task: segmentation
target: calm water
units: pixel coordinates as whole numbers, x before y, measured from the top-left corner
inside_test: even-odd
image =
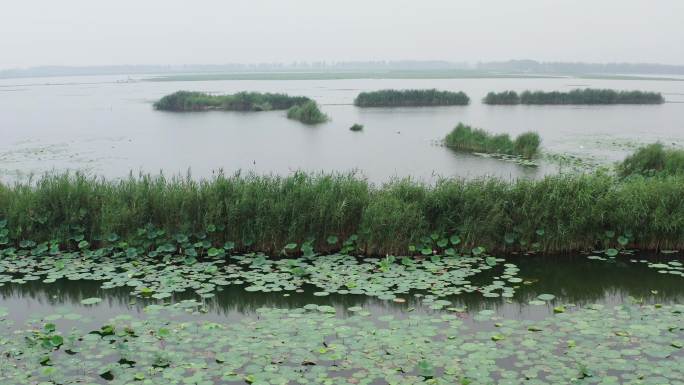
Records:
[[[621,160],[636,144],[657,141],[684,145],[684,82],[566,79],[343,80],[160,82],[121,82],[127,78],[110,76],[0,80],[0,177],[7,180],[23,175],[51,170],[78,169],[109,177],[122,177],[133,171],[173,174],[190,172],[197,177],[207,177],[220,168],[228,172],[239,170],[284,174],[299,169],[314,171],[348,171],[357,169],[373,181],[383,181],[395,176],[410,176],[429,181],[437,175],[472,177],[494,175],[505,178],[536,177],[558,171],[558,165],[545,164],[537,168],[527,168],[511,163],[453,152],[435,143],[460,121],[496,132],[506,132],[514,135],[529,130],[539,131],[546,151],[580,156],[602,162]],[[179,89],[227,93],[245,90],[279,92],[313,97],[333,120],[315,128],[286,119],[282,111],[251,113],[228,112],[170,113],[152,110],[152,101]],[[544,90],[568,90],[575,87],[593,87],[658,91],[664,94],[669,103],[653,106],[486,106],[479,101],[489,91],[537,89]],[[466,107],[403,108],[358,109],[350,104],[358,92],[388,88],[433,88],[463,90],[472,98],[472,104]],[[364,133],[354,133],[347,129],[354,123],[365,124]]]
[[[519,277],[534,283],[520,285],[513,299],[487,298],[478,293],[464,294],[448,298],[456,308],[466,308],[462,319],[476,327],[485,327],[473,322],[472,317],[481,310],[492,309],[499,315],[509,319],[526,320],[540,320],[553,314],[553,307],[560,305],[575,305],[581,307],[596,304],[612,306],[628,302],[629,297],[649,303],[680,303],[684,298],[684,288],[682,277],[669,274],[662,274],[639,263],[632,263],[627,260],[614,262],[592,261],[583,256],[572,258],[565,257],[549,261],[549,257],[509,258],[509,262],[516,263],[520,269]],[[143,307],[157,302],[133,297],[129,288],[100,289],[101,282],[89,281],[71,281],[64,279],[51,284],[46,284],[39,281],[29,281],[24,284],[10,284],[0,287],[0,306],[8,308],[11,319],[19,322],[64,311],[75,312],[88,316],[98,325],[119,314],[133,314],[144,317]],[[401,304],[362,295],[346,295],[334,294],[324,297],[317,297],[312,294],[320,290],[312,286],[306,287],[304,293],[292,293],[288,298],[279,293],[246,292],[241,286],[226,286],[213,298],[206,300],[207,313],[198,317],[219,322],[231,322],[247,317],[256,317],[256,309],[263,307],[298,308],[311,303],[334,306],[341,317],[349,314],[346,309],[353,306],[363,306],[375,316],[392,314],[400,317],[418,313],[444,312],[431,310],[410,294],[401,296],[407,299],[407,303]],[[544,293],[554,294],[557,298],[545,305],[529,305],[529,301]],[[96,306],[84,306],[79,301],[90,297],[99,297],[104,300]],[[195,294],[175,295],[171,300],[198,299]],[[197,319],[196,315],[187,319]]]

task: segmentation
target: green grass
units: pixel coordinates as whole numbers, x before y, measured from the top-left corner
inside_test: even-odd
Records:
[[[439,106],[462,105],[468,105],[470,101],[469,97],[465,93],[461,92],[440,91],[435,89],[428,89],[422,90],[415,89],[411,90],[384,90],[369,92],[362,92],[354,99],[354,104],[359,107],[398,107],[421,106]]]
[[[666,148],[662,143],[655,143],[640,148],[618,165],[617,170],[619,175],[626,177],[632,175],[642,175],[646,176],[661,175],[669,175],[684,174],[684,149]]]
[[[306,124],[318,124],[323,123],[329,120],[328,116],[322,112],[320,110],[316,102],[310,101],[300,105],[296,105],[289,108],[287,115],[288,119],[298,120],[299,121]]]
[[[513,141],[508,134],[503,134],[493,135],[481,129],[459,123],[445,138],[444,142],[447,147],[461,151],[485,153],[502,154],[519,156],[527,159],[531,159],[537,155],[541,140],[538,134],[531,132],[521,134]]]
[[[217,176],[209,180],[195,181],[188,178],[132,177],[121,180],[106,180],[75,174],[47,176],[28,184],[0,185],[0,243],[18,244],[22,240],[66,242],[73,247],[85,238],[93,245],[103,243],[114,233],[122,240],[150,247],[181,232],[220,246],[227,241],[236,243],[238,250],[257,250],[277,255],[287,243],[309,243],[319,252],[340,250],[347,239],[352,250],[368,254],[407,253],[411,244],[423,251],[428,240],[458,235],[465,250],[481,245],[493,252],[534,249],[557,253],[619,246],[617,238],[627,239],[631,246],[643,249],[679,249],[684,247],[684,177],[679,175],[654,178],[635,176],[624,179],[606,174],[548,176],[543,179],[508,182],[496,179],[463,180],[446,178],[431,186],[405,179],[377,186],[348,174],[316,175],[297,173],[286,177],[249,175]]]
[[[230,95],[213,95],[201,92],[180,91],[165,96],[154,104],[154,108],[159,110],[178,111],[198,111],[215,109],[216,110],[245,111],[255,111],[284,110],[296,105],[307,103],[311,100],[306,97],[295,97],[284,94],[248,92],[242,92]]]
[[[351,131],[356,131],[354,132],[362,131],[364,127],[363,125],[356,123],[357,124],[353,124],[350,128]]]

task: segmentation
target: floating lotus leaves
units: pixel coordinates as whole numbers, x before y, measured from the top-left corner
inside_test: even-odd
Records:
[[[93,297],[92,298],[88,298],[81,300],[81,304],[86,305],[92,305],[100,303],[102,300],[101,298]]]

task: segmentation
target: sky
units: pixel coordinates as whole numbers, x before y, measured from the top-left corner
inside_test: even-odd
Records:
[[[542,61],[637,62],[684,64],[684,0],[307,0],[4,0],[0,10],[0,69],[46,65],[200,64],[251,63],[309,61],[424,60],[466,61],[471,62],[517,59],[534,59]]]

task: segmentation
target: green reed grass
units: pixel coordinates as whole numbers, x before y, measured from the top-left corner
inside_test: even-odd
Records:
[[[440,91],[435,89],[425,89],[393,90],[392,89],[369,92],[362,92],[354,99],[354,104],[359,107],[399,107],[422,106],[438,106],[461,105],[468,105],[470,101],[469,97],[463,92]]]
[[[154,104],[155,109],[173,111],[197,111],[214,109],[219,110],[244,111],[254,111],[285,110],[297,105],[303,104],[312,101],[308,98],[299,96],[290,96],[285,94],[269,93],[247,92],[241,92],[229,95],[215,95],[199,92],[180,91],[165,96]]]
[[[537,155],[541,141],[540,136],[536,133],[530,132],[524,133],[512,140],[508,134],[491,134],[481,129],[459,123],[444,139],[445,146],[461,151],[514,155],[529,159]]]
[[[499,93],[490,92],[483,100],[483,103],[493,105],[509,105],[520,104],[543,105],[589,105],[612,104],[661,104],[666,102],[661,93],[638,91],[619,91],[607,89],[594,89],[587,88],[583,89],[577,89],[567,92],[525,91],[519,94],[514,91],[507,91]]]
[[[640,148],[633,154],[629,156],[622,162],[618,165],[617,170],[618,174],[624,177],[637,174],[646,176],[653,175],[669,175],[684,174],[684,149],[667,148],[661,143],[654,143]]]
[[[520,96],[514,91],[505,91],[500,93],[490,92],[488,93],[483,100],[483,104],[496,105],[515,105],[520,104]]]
[[[66,241],[76,233],[93,243],[105,243],[111,233],[131,242],[140,237],[140,228],[157,228],[168,237],[178,233],[199,234],[214,228],[211,238],[214,243],[235,242],[239,248],[277,254],[285,244],[310,242],[319,252],[340,250],[342,241],[356,234],[358,251],[371,254],[407,253],[408,247],[431,234],[442,236],[458,235],[462,240],[461,247],[483,246],[492,251],[539,249],[551,252],[568,252],[616,245],[616,238],[622,234],[634,248],[651,249],[684,247],[684,176],[649,178],[637,176],[625,179],[605,174],[547,176],[543,179],[508,182],[497,179],[444,179],[431,186],[405,178],[376,186],[351,174],[316,174],[296,173],[286,177],[236,174],[231,176],[219,175],[209,180],[196,181],[189,178],[131,177],[121,180],[107,180],[76,174],[46,176],[29,183],[0,186],[0,222],[6,221],[4,236],[0,230],[0,243],[16,244],[23,240],[46,241],[51,240]],[[340,241],[325,242],[333,235]]]
[[[288,119],[298,120],[299,121],[306,124],[317,124],[325,122],[329,120],[329,118],[325,113],[321,112],[316,102],[310,101],[300,105],[296,105],[291,107],[288,111],[287,115]]]

